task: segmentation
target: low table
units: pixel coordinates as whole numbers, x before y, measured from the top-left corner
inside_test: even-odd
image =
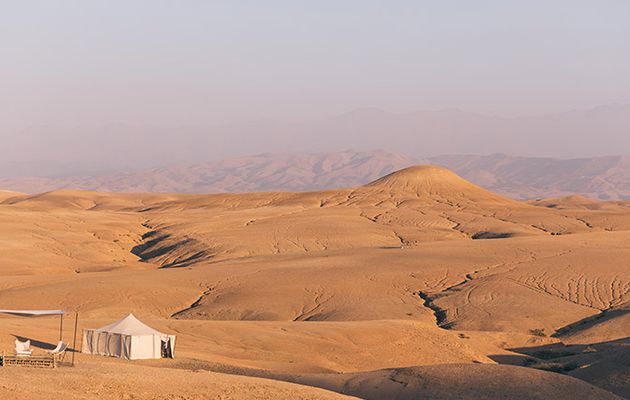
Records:
[[[56,368],[56,360],[54,356],[26,356],[6,355],[3,353],[0,360],[0,366],[20,366],[40,368]]]

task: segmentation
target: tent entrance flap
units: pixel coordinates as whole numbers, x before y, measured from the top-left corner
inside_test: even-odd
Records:
[[[174,337],[169,336],[161,338],[161,357],[164,358],[174,358]]]

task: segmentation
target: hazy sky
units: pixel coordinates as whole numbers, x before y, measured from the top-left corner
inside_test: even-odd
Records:
[[[65,130],[121,124],[165,127],[186,125],[205,126],[262,119],[289,121],[315,119],[367,106],[398,112],[448,108],[500,115],[540,114],[630,101],[630,0],[425,1],[385,0],[283,1],[139,0],[0,0],[0,134],[5,148],[0,157],[28,156],[28,151],[37,149],[37,139],[47,142],[68,140],[69,147],[78,144],[64,136]],[[30,148],[16,145],[16,136],[24,135],[31,131]]]

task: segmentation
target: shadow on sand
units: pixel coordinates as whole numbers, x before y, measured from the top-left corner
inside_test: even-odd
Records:
[[[491,355],[490,358],[500,364],[506,364],[526,367],[573,376],[596,385],[616,394],[627,397],[630,395],[630,388],[625,383],[630,377],[630,337],[603,342],[567,345],[561,342],[529,347],[507,349],[518,354],[508,355]]]
[[[32,346],[35,347],[45,350],[50,350],[54,349],[57,345],[57,343],[52,343],[46,342],[31,338],[12,334],[16,339],[21,341],[22,342],[28,341],[29,339]]]

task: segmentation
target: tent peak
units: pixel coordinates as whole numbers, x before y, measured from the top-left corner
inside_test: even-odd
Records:
[[[106,326],[94,330],[100,332],[107,332],[123,334],[148,335],[164,335],[164,334],[148,326],[137,318],[131,313],[125,317]]]

